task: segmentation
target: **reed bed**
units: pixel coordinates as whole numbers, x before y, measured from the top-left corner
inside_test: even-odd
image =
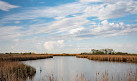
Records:
[[[36,70],[36,69],[30,66],[24,64],[18,61],[34,60],[39,59],[51,58],[54,56],[50,55],[35,55],[37,54],[30,55],[14,54],[1,54],[0,57],[0,81],[27,81],[28,78],[33,78],[34,74],[35,76]]]
[[[24,64],[20,62],[17,62],[13,61],[15,62],[11,61],[13,62],[9,61],[0,61],[0,81],[26,81],[29,77],[30,79],[33,78],[34,74],[35,76],[36,70],[36,69],[30,66]]]
[[[106,71],[102,73],[98,72],[96,72],[96,77],[93,79],[94,78],[88,79],[84,76],[87,76],[83,73],[79,74],[76,75],[74,80],[72,81],[137,81],[137,71],[135,72],[131,71],[127,71],[127,73],[125,74],[121,74],[122,76],[116,75],[111,75]],[[58,80],[53,74],[49,76],[48,76],[46,80],[43,78],[44,79],[39,81],[64,81],[62,77],[62,80]],[[116,76],[118,77],[113,77]],[[126,75],[124,76],[122,75]]]
[[[2,54],[4,55],[0,55],[0,60],[4,61],[4,60],[17,61],[22,61],[31,60],[42,59],[49,58],[53,58],[53,56],[51,55],[35,55],[37,54],[33,55],[20,55],[22,54],[18,55],[13,55],[15,54],[8,55]]]
[[[94,60],[103,61],[108,61],[121,62],[133,62],[137,63],[137,55],[78,55],[75,57],[82,58],[86,58],[90,60]]]
[[[118,76],[117,74],[117,78],[115,77],[114,79],[114,75],[109,76],[109,73],[106,71],[102,73],[97,72],[96,74],[96,78],[95,81],[137,81],[137,71],[135,72],[131,71],[127,71],[127,73],[126,74],[122,74],[125,75],[125,77],[123,76]],[[91,79],[90,81],[92,81]],[[115,74],[115,76],[116,76],[116,75]]]

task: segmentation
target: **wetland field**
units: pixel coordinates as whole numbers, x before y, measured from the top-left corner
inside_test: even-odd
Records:
[[[56,54],[58,55],[52,54],[45,54],[23,55],[19,55],[13,54],[9,55],[3,54],[4,55],[0,55],[0,81],[137,81],[137,56],[135,55],[90,55],[72,54]]]

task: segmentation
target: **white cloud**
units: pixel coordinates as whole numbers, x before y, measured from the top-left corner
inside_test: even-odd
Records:
[[[98,2],[111,3],[115,3],[119,1],[124,1],[122,0],[80,0],[81,3],[91,3]],[[126,1],[133,1],[131,0],[123,0]]]
[[[90,5],[84,10],[85,16],[90,17],[94,16],[97,17],[99,17],[97,18],[103,20],[106,19],[110,19],[115,18],[122,17],[129,14],[136,14],[137,12],[137,5],[136,7],[137,3],[136,1],[128,1],[128,3],[125,1],[118,1],[118,2],[110,4],[110,3],[107,4],[93,5],[90,6]]]
[[[23,31],[19,30],[21,29],[21,27],[13,26],[6,26],[4,27],[0,27],[0,39],[6,39],[15,38],[21,36],[22,36],[21,33]]]
[[[80,2],[85,3],[96,2],[102,2],[104,0],[80,0]]]
[[[61,5],[56,6],[52,7],[42,7],[29,9],[22,11],[18,13],[12,14],[7,16],[2,20],[22,20],[31,19],[42,18],[40,17],[47,18],[55,18],[55,19],[63,17],[70,15],[72,15],[76,13],[81,13],[82,11],[86,6],[85,6],[82,4],[75,2],[73,3],[72,3]]]
[[[86,24],[87,24],[87,25],[91,22],[84,17],[80,16],[76,16],[76,17],[65,18],[58,20],[57,20],[53,22],[49,25],[45,27],[45,31],[43,32],[53,33],[51,34],[55,33],[53,34],[57,33],[61,33],[64,32],[65,33],[69,33],[67,32],[73,29],[75,29],[81,27]]]
[[[83,27],[79,27],[81,28],[76,28],[69,31],[71,35],[72,34],[76,33],[84,29]]]
[[[105,20],[101,22],[101,25],[95,25],[93,30],[92,28],[93,31],[98,32],[109,30],[112,30],[113,28],[113,30],[118,28],[122,28],[123,26],[123,24],[121,25],[122,22],[118,24],[114,23],[110,23],[106,20]]]
[[[66,17],[60,16],[56,17],[55,18],[55,19],[60,20],[60,19],[64,19]]]
[[[54,45],[57,43],[54,41],[48,41],[50,42],[45,42],[44,45],[45,49],[50,50],[54,49]]]
[[[18,13],[13,14],[9,15],[2,19],[2,21],[17,20],[25,20],[29,19],[46,18],[53,18],[58,20],[58,19],[60,20],[66,18],[66,17],[71,15],[74,16],[78,16],[80,15],[86,18],[91,17],[99,17],[97,18],[102,20],[106,19],[110,19],[115,18],[122,17],[129,14],[136,14],[137,12],[137,1],[135,1],[129,0],[127,3],[127,0],[102,0],[104,1],[100,0],[80,0],[83,2],[87,2],[100,1],[105,2],[101,4],[84,4],[80,2],[75,2],[67,4],[60,5],[52,7],[46,7],[34,8],[25,10]],[[114,2],[112,3],[105,3],[106,2]]]
[[[19,6],[8,4],[10,3],[5,2],[0,0],[0,10],[6,11],[10,11],[8,10],[14,8],[20,7]]]
[[[63,47],[64,45],[64,40],[58,40],[57,43],[58,48],[59,47]]]
[[[18,27],[14,26],[8,27],[1,27],[0,31],[1,31],[0,35],[0,39],[12,39],[21,37],[26,36],[30,36],[36,34],[43,33],[44,36],[44,33],[48,33],[49,35],[46,36],[46,39],[52,40],[56,40],[73,39],[79,40],[80,39],[88,39],[96,37],[102,37],[111,36],[115,36],[124,35],[129,33],[136,32],[137,30],[137,25],[130,25],[132,24],[126,25],[122,22],[117,23],[109,22],[106,20],[102,21],[101,24],[98,24],[90,25],[90,21],[87,20],[82,17],[73,17],[71,18],[65,18],[61,20],[59,20],[52,22],[53,23],[48,25],[46,24],[38,24],[30,25],[30,28],[26,30],[22,30],[23,27]],[[90,27],[85,27],[83,26],[87,24],[89,24]],[[59,33],[58,35],[54,35],[57,33]],[[61,33],[63,34],[60,34]]]
[[[14,39],[15,43],[16,42],[20,41],[20,39]]]
[[[95,5],[87,4],[85,4],[77,2],[52,7],[34,8],[30,10],[26,10],[19,13],[13,14],[5,17],[1,20],[16,20],[15,23],[19,23],[21,22],[17,20],[35,19],[40,18],[45,18],[50,17],[55,19],[54,21],[47,23],[38,24],[28,25],[28,29],[24,30],[20,30],[24,27],[16,27],[18,28],[13,27],[13,29],[10,27],[2,27],[0,35],[0,39],[13,38],[25,36],[30,36],[36,34],[43,33],[47,33],[52,37],[49,37],[50,39],[53,38],[61,39],[68,38],[68,36],[73,37],[71,38],[79,37],[83,38],[87,36],[90,38],[94,36],[102,36],[102,35],[106,36],[110,35],[109,36],[119,35],[120,31],[121,32],[125,33],[129,32],[126,30],[130,30],[131,32],[137,27],[130,25],[128,26],[121,22],[119,23],[110,23],[106,20],[108,19],[120,17],[130,14],[135,14],[137,11],[137,6],[136,8],[137,2],[135,1],[128,1],[128,4],[127,2],[122,0],[118,1],[119,0],[113,0],[116,2],[114,3],[93,4]],[[99,24],[95,23],[93,19],[92,21],[87,19],[89,17],[95,17],[93,16],[98,17],[98,19],[104,20]],[[93,1],[101,1],[99,0],[89,0],[90,2]],[[80,0],[83,1],[89,1],[87,0]],[[56,34],[59,33],[58,35],[54,35],[52,34]],[[106,1],[107,3],[107,0],[104,0],[104,2]],[[1,32],[3,31],[8,31],[6,32]],[[119,33],[116,34],[116,32],[119,32]]]
[[[52,49],[63,47],[64,45],[64,40],[59,40],[57,41],[49,41],[44,43],[44,45],[45,49],[50,50],[54,50]]]
[[[112,19],[116,18],[123,17],[130,14],[136,14],[137,12],[137,1],[127,0],[79,0],[81,1],[77,2],[66,4],[50,7],[44,7],[24,9],[23,11],[9,15],[6,16],[1,19],[0,20],[1,24],[0,25],[0,40],[3,39],[11,39],[18,44],[13,45],[14,48],[20,50],[27,50],[29,49],[34,50],[38,50],[43,49],[45,52],[45,49],[51,51],[56,49],[57,50],[64,46],[65,49],[66,43],[64,43],[64,40],[74,40],[91,39],[97,37],[109,37],[123,35],[131,33],[136,33],[137,35],[137,24],[126,24],[123,22],[118,22],[120,21],[114,22],[109,22],[108,19]],[[33,24],[22,25],[21,27],[13,26],[7,26],[8,24],[5,23],[7,23],[13,22],[17,24],[21,22],[20,20],[27,20],[28,19],[32,19],[32,21],[30,20],[28,21],[35,22],[33,21],[37,20],[37,23]],[[19,6],[15,6],[0,0],[0,5],[0,9],[3,10],[7,11],[12,8],[16,8]],[[89,49],[91,48],[86,47],[82,47],[83,45],[80,46],[82,48],[74,46],[72,43],[72,47],[66,49],[69,49],[68,53],[72,48],[75,52],[76,50],[80,51]],[[53,18],[54,20],[50,22],[46,23],[47,22],[41,22],[40,18]],[[20,38],[25,38],[25,36],[29,36],[25,39],[30,39],[31,40],[27,40],[23,39],[22,41]],[[97,5],[96,2],[103,2]],[[2,6],[1,5],[1,4],[5,3],[6,5]],[[101,21],[100,23],[96,22],[96,20]],[[6,22],[3,24],[7,24],[5,26],[1,23]],[[6,7],[7,4],[11,6]],[[95,4],[88,4],[91,3],[95,3]],[[39,39],[34,39],[36,37]],[[73,47],[76,47],[74,50]],[[88,18],[92,18],[90,19],[92,20],[88,19]],[[19,47],[20,49],[17,48]]]
[[[21,21],[16,21],[13,23],[19,24],[20,22]]]
[[[115,36],[126,35],[132,33],[137,34],[137,24],[131,25],[133,24],[125,24],[122,22],[117,23],[119,22],[114,23],[112,22],[113,23],[106,21],[108,20],[105,20],[100,23],[102,24],[91,25],[91,27],[89,28],[85,28],[82,30],[78,31],[72,35],[71,36],[76,39],[89,39],[97,37],[97,38],[100,37],[110,37]]]

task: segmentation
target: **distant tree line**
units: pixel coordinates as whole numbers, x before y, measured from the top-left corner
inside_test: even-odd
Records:
[[[20,54],[27,55],[36,54],[31,52],[21,53],[13,53],[9,52],[11,53],[4,53],[7,54]]]
[[[129,53],[117,52],[116,52],[112,49],[106,48],[108,49],[101,49],[99,50],[93,49],[90,50],[92,51],[88,53],[86,52],[80,54],[85,54],[83,55],[87,54],[100,55],[127,55]]]

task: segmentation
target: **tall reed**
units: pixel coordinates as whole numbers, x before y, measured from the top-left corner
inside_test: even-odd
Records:
[[[53,58],[53,56],[51,55],[35,55],[37,54],[33,55],[18,55],[10,54],[12,55],[9,54],[7,55],[0,55],[0,60],[4,60],[17,61],[22,61],[31,60],[42,59],[49,58]]]
[[[16,54],[1,54],[0,57],[0,81],[25,81],[29,78],[33,78],[34,74],[35,76],[36,70],[36,69],[30,66],[24,64],[18,61],[33,60],[40,59],[51,58],[54,56],[50,55],[35,55],[37,54],[33,55],[26,55],[18,54],[20,55]]]
[[[25,81],[28,79],[26,78],[31,78],[35,75],[36,71],[36,69],[32,67],[19,62],[4,61],[0,61],[0,81]]]
[[[137,56],[135,55],[77,55],[78,58],[89,58],[87,59],[92,60],[105,61],[110,61],[123,62],[136,62],[137,64]]]
[[[125,74],[121,74],[121,76],[116,75],[112,75],[111,73],[111,75],[106,71],[102,73],[98,72],[96,73],[96,77],[94,78],[88,79],[84,76],[87,76],[83,73],[79,74],[76,75],[74,80],[72,81],[137,81],[137,71],[135,72],[131,71],[127,71],[127,73]],[[44,79],[39,81],[64,81],[66,80],[63,80],[63,77],[62,80],[58,80],[59,78],[58,79],[52,74],[53,75],[49,75],[46,80],[45,80]],[[115,76],[117,77],[114,77]]]

